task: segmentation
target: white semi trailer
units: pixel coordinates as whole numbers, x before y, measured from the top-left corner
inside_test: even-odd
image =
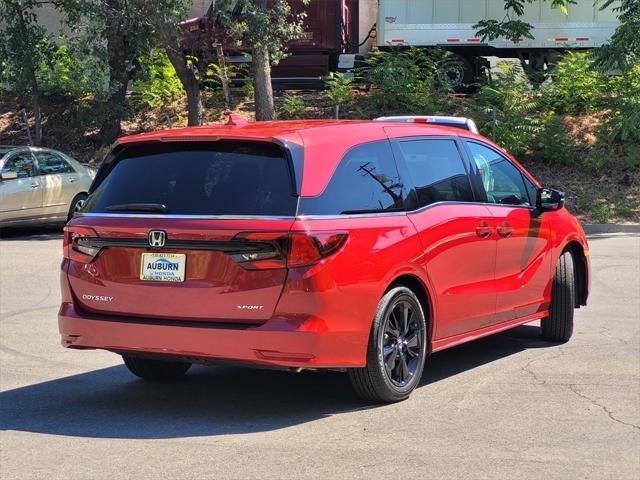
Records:
[[[559,9],[551,9],[550,1],[537,0],[527,5],[525,13],[520,19],[533,25],[533,39],[521,38],[516,43],[502,38],[484,41],[473,27],[479,20],[488,19],[503,20],[505,0],[380,0],[377,25],[377,43],[379,48],[386,49],[408,47],[442,47],[454,53],[457,60],[444,67],[453,82],[470,83],[481,76],[487,64],[485,57],[490,56],[520,59],[524,69],[533,81],[541,78],[540,72],[553,66],[559,54],[568,50],[583,50],[601,46],[608,41],[618,25],[615,9],[616,4],[602,11],[594,4],[594,0],[577,0],[577,4],[569,4],[567,16]]]

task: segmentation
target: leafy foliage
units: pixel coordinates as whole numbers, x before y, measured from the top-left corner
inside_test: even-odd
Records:
[[[302,32],[302,22],[305,17],[305,13],[293,13],[288,0],[274,0],[269,4],[269,8],[263,8],[256,0],[218,0],[215,4],[217,22],[229,28],[231,36],[240,42],[241,47],[252,50],[262,47],[267,47],[272,63],[278,63],[286,54],[285,45],[287,41],[297,38]],[[310,0],[304,0],[306,4]]]
[[[640,63],[640,0],[595,0],[601,5],[601,9],[609,8],[619,1],[619,5],[614,8],[617,13],[620,24],[614,33],[609,43],[598,49],[597,54],[597,64],[602,70],[619,69],[624,72],[632,69]]]
[[[142,66],[140,71],[134,79],[132,84],[136,100],[140,105],[146,108],[154,108],[164,103],[171,102],[179,98],[185,93],[182,84],[177,76],[174,68],[164,51],[156,49],[146,56],[140,58],[140,62]]]
[[[494,76],[492,84],[482,86],[478,96],[478,105],[483,119],[480,123],[480,127],[484,134],[490,137],[495,136],[494,140],[514,155],[520,155],[529,151],[535,141],[535,137],[540,133],[542,129],[538,115],[539,97],[532,89],[519,65],[502,62],[499,66],[499,70]],[[493,118],[495,114],[495,122]]]
[[[284,96],[283,102],[279,109],[280,113],[286,118],[290,119],[299,118],[302,114],[306,108],[305,102],[302,97],[288,93],[287,92]]]
[[[106,66],[100,57],[88,54],[82,50],[82,46],[70,40],[60,45],[54,46],[48,59],[38,64],[36,74],[42,93],[46,95],[61,95],[76,98],[88,95],[100,95],[107,81]]]
[[[252,55],[252,68],[256,116],[256,120],[273,120],[276,116],[275,112],[271,80],[271,64],[279,62],[285,55],[285,46],[287,42],[300,36],[302,32],[302,21],[305,16],[304,12],[294,12],[287,0],[222,0],[218,0],[215,4],[215,11],[218,22],[226,27],[232,38],[235,38],[240,48],[250,50]],[[310,0],[303,0],[304,5],[308,4]]]
[[[573,140],[569,137],[564,116],[555,114],[554,112],[547,112],[542,115],[540,123],[541,127],[537,141],[535,146],[538,154],[551,165],[570,165],[574,163],[578,157],[578,152]]]
[[[600,143],[609,146],[618,143],[622,145],[623,152],[629,166],[636,168],[640,167],[640,63],[629,70],[625,75],[615,78],[612,83],[610,102],[611,115],[606,123],[600,128]]]
[[[557,64],[557,68],[551,75],[552,82],[547,85],[544,92],[546,106],[558,112],[572,115],[593,111],[602,105],[604,95],[607,89],[608,78],[593,67],[593,60],[590,54],[585,52],[574,52],[568,51]]]
[[[327,87],[326,96],[336,108],[336,119],[339,115],[339,109],[341,106],[350,104],[354,98],[353,83],[352,79],[348,77],[343,73],[339,72],[335,72],[325,79],[325,83]]]
[[[481,20],[472,27],[477,30],[477,35],[484,40],[494,40],[501,37],[516,43],[519,39],[524,38],[533,39],[532,30],[534,26],[517,18],[523,16],[525,12],[526,4],[535,2],[538,0],[504,0],[504,5],[505,15],[502,20],[491,19]],[[550,6],[554,9],[560,9],[566,16],[568,12],[567,8],[569,4],[577,4],[576,0],[550,0]]]
[[[445,53],[437,50],[430,51],[425,49],[412,48],[407,50],[390,52],[384,51],[377,51],[368,56],[361,74],[364,80],[372,86],[372,106],[382,113],[422,114],[433,113],[438,110],[438,103],[449,90],[447,85],[443,85],[438,76],[438,62],[444,58]]]
[[[4,89],[15,93],[23,97],[31,95],[34,87],[38,88],[35,75],[39,64],[49,65],[51,56],[55,48],[44,27],[38,24],[35,9],[38,3],[34,0],[3,0],[0,4],[0,17],[6,23],[0,31],[0,86]]]

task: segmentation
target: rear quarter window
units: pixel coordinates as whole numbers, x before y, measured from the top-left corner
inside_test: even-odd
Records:
[[[82,213],[113,213],[108,206],[127,204],[160,204],[166,206],[169,214],[214,216],[227,215],[250,216],[295,216],[297,201],[294,191],[291,171],[283,150],[276,144],[252,142],[231,142],[223,141],[211,143],[182,142],[169,145],[138,146],[126,148],[114,161],[114,165],[88,198]]]
[[[398,211],[404,209],[404,187],[399,175],[389,141],[380,141],[357,146],[351,149],[341,161],[324,191],[320,196],[301,198],[300,203],[299,213],[303,215],[341,215]]]

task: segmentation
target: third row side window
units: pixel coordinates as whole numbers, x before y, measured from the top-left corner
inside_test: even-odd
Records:
[[[299,213],[306,215],[341,215],[401,211],[404,207],[404,187],[398,172],[389,142],[385,140],[366,144],[355,147],[348,152],[338,166],[324,192],[319,197],[312,197],[302,198],[300,202]]]

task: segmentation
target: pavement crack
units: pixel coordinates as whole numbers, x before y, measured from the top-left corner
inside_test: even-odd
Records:
[[[626,344],[628,344],[628,340],[627,340],[611,335],[611,330],[609,327],[602,325],[604,326],[600,326],[600,331],[599,329],[598,334],[604,337],[615,341],[619,343]]]
[[[523,372],[527,374],[534,379],[535,383],[539,385],[548,385],[546,378],[542,378],[531,368],[532,364],[542,360],[552,360],[557,358],[565,354],[564,350],[562,348],[558,348],[555,355],[548,357],[544,355],[534,358],[526,363],[526,364],[519,369]]]
[[[611,420],[617,423],[627,426],[631,427],[637,430],[640,430],[640,426],[632,423],[626,422],[616,417],[612,411],[605,405],[600,403],[594,399],[580,392],[577,388],[575,384],[567,385],[568,389],[576,395],[586,400],[595,406],[603,410]]]

